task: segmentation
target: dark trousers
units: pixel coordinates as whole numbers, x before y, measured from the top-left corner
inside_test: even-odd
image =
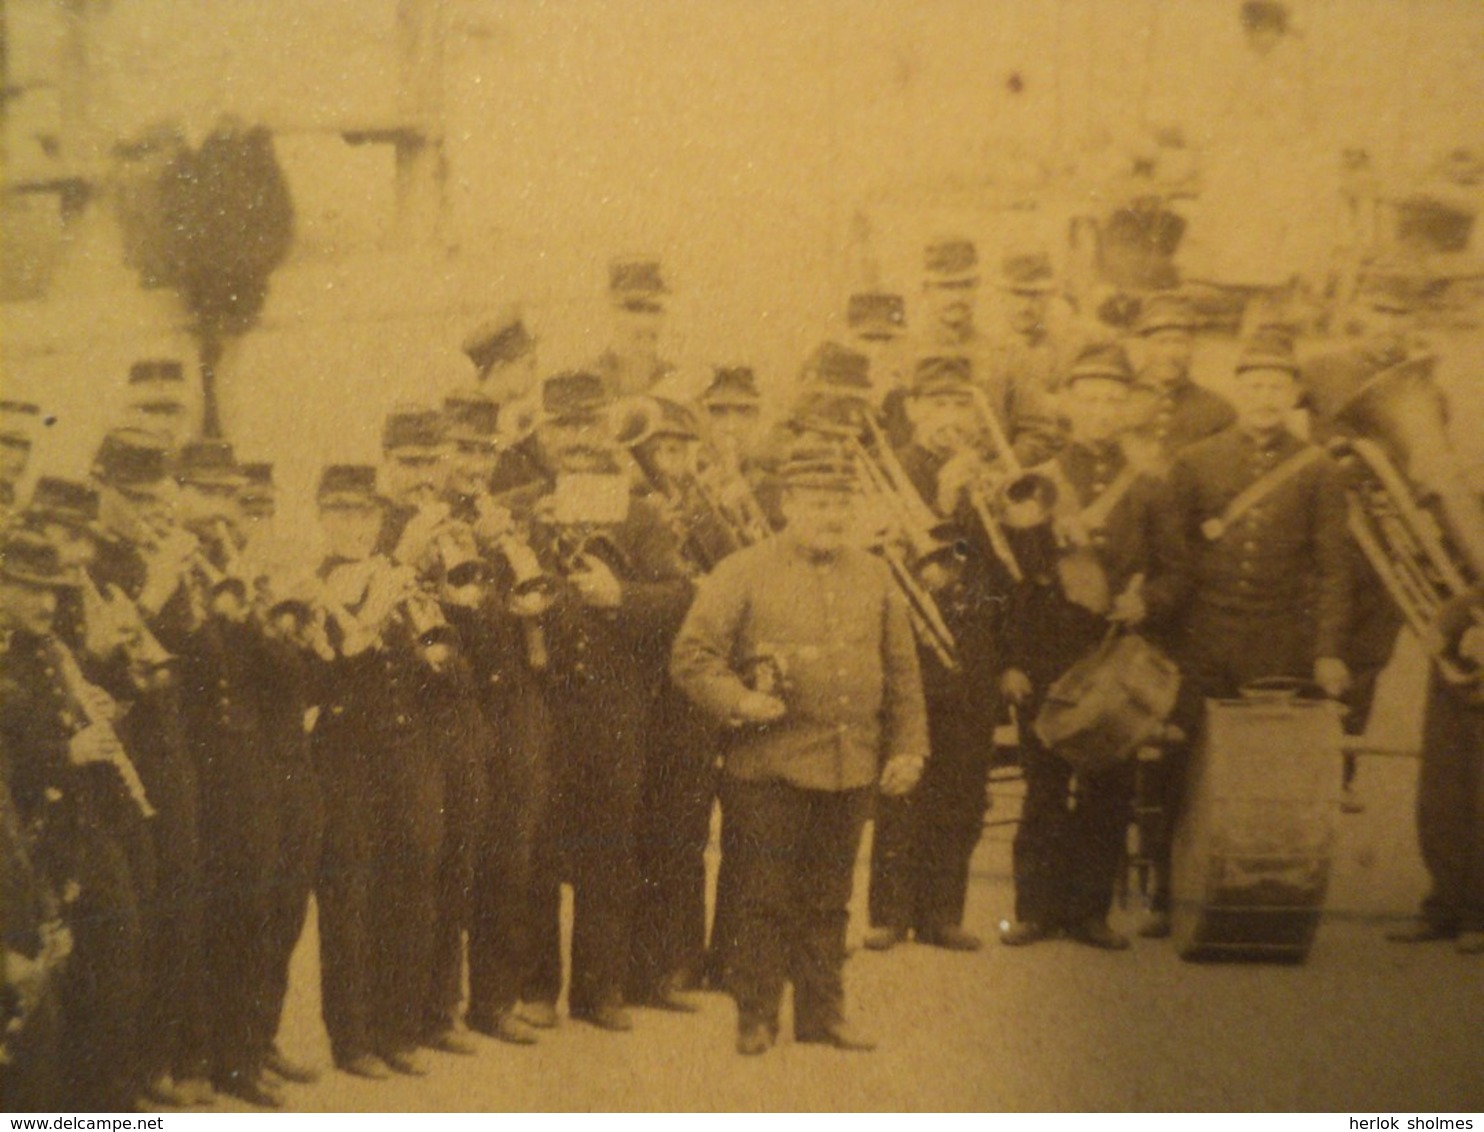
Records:
[[[472,917],[475,854],[479,825],[485,817],[486,776],[491,738],[480,709],[471,696],[464,695],[459,702],[428,705],[435,731],[432,739],[444,781],[444,839],[437,868],[436,901],[425,1030],[430,1038],[455,1025],[463,992],[464,938]]]
[[[270,984],[270,954],[268,940],[280,815],[274,808],[265,744],[260,733],[214,730],[198,735],[201,758],[201,833],[206,891],[204,942],[210,1002],[211,1065],[217,1080],[256,1076],[273,1034],[263,1034],[263,1013],[260,1003]]]
[[[1021,753],[1027,791],[1013,847],[1017,919],[1054,927],[1071,927],[1089,920],[1104,921],[1111,909],[1117,878],[1123,862],[1131,810],[1133,764],[1121,764],[1087,776],[1075,776],[1070,765],[1029,736]]]
[[[916,790],[899,798],[883,796],[877,799],[869,900],[871,924],[926,933],[962,924],[967,889],[970,859],[980,837],[987,804],[987,779],[993,757],[994,702],[970,704],[956,698],[928,701],[928,719],[931,754]]]
[[[342,1063],[372,1051],[371,976],[373,942],[370,934],[373,893],[373,853],[375,794],[368,744],[345,718],[328,713],[320,719],[313,741],[314,762],[323,793],[325,819],[319,872],[316,881],[321,956],[322,1012],[334,1058]]]
[[[627,976],[631,927],[638,877],[635,831],[643,781],[643,729],[647,719],[648,697],[613,683],[581,683],[566,686],[552,698],[554,795],[550,818],[537,849],[538,862],[533,886],[534,968],[523,996],[529,1001],[556,1002],[561,986],[560,881],[564,875],[572,883],[574,902],[569,1009],[577,1015],[622,1002]]]
[[[130,1111],[143,1082],[139,1027],[144,988],[143,942],[139,904],[127,854],[121,840],[101,821],[85,820],[74,853],[79,898],[64,910],[64,918],[73,933],[73,947],[59,985],[62,1022],[62,1090],[65,1108],[82,1111]]]
[[[806,790],[778,780],[748,781],[728,777],[723,780],[726,852],[734,869],[736,942],[728,986],[738,1004],[739,1025],[765,1025],[776,1031],[785,982],[794,984],[795,1036],[810,1037],[843,1020],[845,943],[854,867],[864,822],[871,806],[872,788],[836,792]]]
[[[307,920],[308,902],[318,873],[324,821],[320,785],[307,757],[276,760],[267,770],[278,834],[271,873],[265,946],[267,953],[264,989],[258,1000],[260,1016],[256,1029],[262,1058],[271,1052],[286,1001],[291,960]]]
[[[656,703],[649,755],[646,763],[637,844],[640,879],[630,953],[628,998],[639,1002],[651,997],[667,977],[698,974],[706,944],[706,855],[715,785],[715,730],[707,718],[677,690],[667,684]]]
[[[325,803],[325,832],[317,888],[320,916],[323,1015],[335,1059],[341,1063],[366,1053],[401,1051],[415,1046],[422,1035],[431,972],[437,873],[443,838],[443,778],[425,743],[415,734],[399,734],[393,729],[348,724],[331,718],[316,737],[316,761]]]
[[[1467,691],[1451,687],[1433,672],[1425,712],[1417,806],[1417,819],[1420,848],[1433,887],[1421,907],[1424,918],[1442,928],[1484,932],[1484,705],[1467,702]]]
[[[18,1031],[9,1035],[6,1042],[6,1059],[0,1063],[0,1096],[7,1111],[14,1113],[36,1113],[51,1112],[63,1106],[74,1107],[62,1091],[61,1070],[63,1044],[62,1023],[57,987],[54,983],[44,988]]]
[[[1203,730],[1205,700],[1236,697],[1244,685],[1261,678],[1280,676],[1310,679],[1314,662],[1312,624],[1301,610],[1259,617],[1240,615],[1197,605],[1188,616],[1171,650],[1182,672],[1182,684],[1172,720],[1190,737],[1187,743],[1166,748],[1157,773],[1151,776],[1151,794],[1163,817],[1153,825],[1154,840],[1150,854],[1156,880],[1151,904],[1158,911],[1170,910],[1170,864],[1174,833],[1184,806],[1191,753]]]
[[[154,889],[141,908],[144,946],[144,998],[141,1028],[141,1055],[147,1077],[169,1073],[178,1079],[207,1075],[210,1039],[208,982],[204,959],[205,901],[197,771],[185,745],[177,701],[171,692],[162,691],[140,697],[119,724],[120,735],[132,756],[156,816],[147,823],[154,861]]]
[[[490,1024],[516,1005],[532,962],[533,911],[532,906],[533,862],[538,832],[547,825],[551,791],[549,764],[551,725],[546,702],[539,689],[529,688],[493,709],[494,741],[489,752],[483,813],[478,818],[474,841],[474,893],[468,934],[470,1017],[476,1024]],[[549,866],[544,875],[559,893],[560,870]]]
[[[392,736],[377,753],[372,861],[373,886],[370,913],[373,961],[370,985],[374,1047],[379,1052],[405,1051],[417,1045],[424,1036],[433,965],[439,870],[445,835],[445,784],[439,757],[415,728],[404,734]]]

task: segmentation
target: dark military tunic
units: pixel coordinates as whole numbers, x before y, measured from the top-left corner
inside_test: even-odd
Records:
[[[533,887],[536,963],[522,995],[527,1001],[555,1002],[561,987],[559,882],[570,878],[575,895],[570,1002],[573,1014],[582,1015],[621,1004],[627,978],[632,916],[639,883],[635,827],[643,788],[647,722],[663,677],[668,644],[683,614],[691,591],[672,531],[644,499],[632,499],[627,517],[615,525],[582,531],[558,529],[544,520],[537,505],[549,488],[543,482],[509,494],[500,500],[529,534],[532,546],[548,573],[561,579],[569,567],[568,557],[583,536],[601,535],[614,560],[608,563],[622,584],[622,602],[616,609],[591,609],[568,583],[559,584],[555,604],[539,619],[547,657],[541,680],[551,722],[549,755],[553,792],[546,828],[538,836]]]
[[[1104,922],[1110,910],[1131,812],[1133,768],[1126,763],[1090,775],[1076,776],[1067,762],[1041,744],[1031,724],[1043,704],[1049,687],[1073,665],[1098,647],[1110,628],[1106,618],[1069,598],[1063,575],[1055,569],[1028,577],[1014,595],[1007,633],[1007,665],[1027,673],[1033,685],[1032,698],[1022,706],[1021,744],[1027,792],[1013,846],[1017,919],[1054,929]],[[1147,568],[1154,488],[1143,476],[1131,481],[1122,449],[1114,442],[1091,444],[1074,441],[1059,453],[1052,469],[1061,491],[1061,505],[1076,516],[1087,517],[1111,489],[1121,496],[1096,523],[1074,522],[1088,541],[1060,563],[1061,569],[1099,569],[1106,578],[1106,595],[1115,596]]]
[[[1141,384],[1139,393],[1148,395],[1152,400],[1147,419],[1140,426],[1141,433],[1157,442],[1166,456],[1171,456],[1197,442],[1222,431],[1236,423],[1236,411],[1227,399],[1214,391],[1187,378],[1169,385]]]
[[[872,926],[914,930],[926,941],[941,929],[960,926],[967,893],[969,862],[980,835],[988,798],[986,786],[994,754],[994,728],[999,712],[1000,638],[1011,581],[1005,567],[995,556],[971,512],[964,511],[939,535],[959,547],[954,579],[934,597],[953,636],[960,667],[956,673],[946,670],[927,648],[919,648],[931,755],[919,786],[907,796],[878,798],[871,867],[870,914]],[[944,458],[914,443],[901,453],[901,465],[923,500],[935,500]]]
[[[74,944],[60,987],[64,1033],[61,1093],[67,1108],[84,1111],[128,1111],[143,1084],[143,1068],[138,1050],[142,984],[142,939],[139,906],[129,861],[117,833],[113,809],[129,805],[114,767],[71,765],[68,752],[71,738],[85,724],[64,680],[65,663],[56,640],[19,631],[9,634],[0,663],[0,743],[6,761],[5,772],[31,858],[63,895],[62,917],[72,931]]]
[[[1310,678],[1317,658],[1343,656],[1351,609],[1353,559],[1346,523],[1346,496],[1339,468],[1322,454],[1229,525],[1217,522],[1231,501],[1264,476],[1310,446],[1286,430],[1262,439],[1235,425],[1182,451],[1175,459],[1157,515],[1151,570],[1145,594],[1152,622],[1168,643],[1184,677],[1174,719],[1189,736],[1199,734],[1205,698],[1230,698],[1252,680],[1275,676]],[[1189,747],[1167,751],[1161,786],[1163,829],[1153,849],[1157,867],[1156,909],[1168,903],[1170,840],[1183,802]]]

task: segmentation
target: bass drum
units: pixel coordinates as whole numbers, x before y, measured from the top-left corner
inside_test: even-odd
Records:
[[[1204,739],[1193,754],[1185,811],[1176,831],[1172,855],[1172,935],[1178,953],[1187,960],[1246,960],[1299,963],[1306,959],[1316,933],[1327,893],[1341,780],[1341,726],[1339,709],[1332,701],[1299,699],[1291,688],[1245,693],[1240,700],[1207,701]]]

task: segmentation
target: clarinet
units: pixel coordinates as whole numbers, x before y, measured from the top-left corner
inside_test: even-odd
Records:
[[[101,728],[109,754],[106,761],[116,769],[131,799],[145,818],[153,818],[157,812],[149,801],[143,783],[110,722],[96,718],[87,706],[89,694],[98,690],[87,681],[70,649],[60,641],[52,640],[58,662],[58,670],[65,684],[70,702],[69,712],[72,734],[76,735],[89,727]]]

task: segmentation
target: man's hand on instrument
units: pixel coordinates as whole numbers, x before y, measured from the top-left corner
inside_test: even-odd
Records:
[[[1010,704],[1019,704],[1024,702],[1031,696],[1033,689],[1032,682],[1026,673],[1018,669],[1008,669],[1001,678],[1001,693]]]
[[[926,761],[921,756],[911,755],[898,755],[889,759],[883,768],[880,785],[881,792],[889,796],[899,796],[909,793],[917,784],[921,778]]]
[[[761,692],[749,691],[740,698],[732,715],[739,724],[764,724],[774,722],[782,718],[788,711],[783,699]]]
[[[522,618],[533,618],[541,616],[551,608],[555,600],[555,595],[544,589],[537,589],[530,592],[514,595],[509,599],[508,608],[512,615]]]
[[[591,556],[583,556],[578,569],[572,572],[569,578],[584,604],[594,608],[609,609],[617,608],[622,602],[622,585],[605,562]]]
[[[1108,615],[1109,620],[1131,626],[1140,625],[1148,616],[1148,608],[1141,589],[1130,587],[1117,596]]]
[[[957,452],[946,461],[939,470],[937,482],[936,503],[939,514],[950,515],[956,511],[966,488],[984,474],[984,464],[976,452],[968,447]]]
[[[122,748],[115,733],[108,727],[90,724],[74,734],[69,742],[68,754],[70,762],[75,766],[112,762],[122,755]]]
[[[1333,657],[1321,657],[1315,661],[1313,675],[1314,682],[1331,698],[1338,699],[1350,687],[1351,677],[1348,667],[1343,660]]]

